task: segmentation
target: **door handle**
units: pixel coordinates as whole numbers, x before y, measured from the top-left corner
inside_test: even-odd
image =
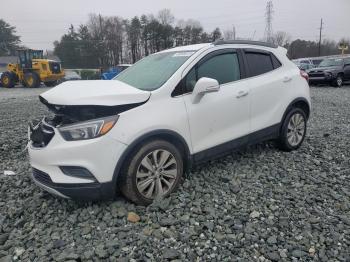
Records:
[[[239,91],[236,97],[237,98],[241,98],[247,96],[249,92],[247,91],[242,91],[244,90],[240,91]]]
[[[291,77],[287,76],[286,75],[283,79],[283,83],[284,81],[285,83],[290,81],[293,79]]]

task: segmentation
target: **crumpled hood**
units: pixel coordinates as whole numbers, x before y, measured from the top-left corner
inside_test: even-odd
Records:
[[[150,96],[152,92],[140,90],[117,80],[87,80],[83,81],[67,81],[39,95],[50,104],[59,105],[91,105],[112,106],[130,104],[146,102]]]

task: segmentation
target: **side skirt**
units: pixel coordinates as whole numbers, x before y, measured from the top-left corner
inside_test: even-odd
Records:
[[[247,146],[256,144],[260,142],[278,138],[280,131],[281,124],[279,123],[274,125],[252,133],[244,136],[219,145],[202,151],[194,154],[192,158],[195,165],[217,158],[221,157],[230,153],[233,151],[237,151]]]

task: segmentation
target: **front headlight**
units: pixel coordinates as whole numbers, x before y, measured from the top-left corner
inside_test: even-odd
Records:
[[[332,72],[328,71],[326,71],[325,74],[327,76],[332,76]]]
[[[103,135],[110,131],[117,121],[118,119],[118,115],[109,117],[80,122],[76,124],[66,125],[58,128],[59,132],[66,141],[70,141],[83,140],[95,138]]]

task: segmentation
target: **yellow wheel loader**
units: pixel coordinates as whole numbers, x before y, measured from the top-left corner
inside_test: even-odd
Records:
[[[45,59],[43,57],[43,51],[41,50],[22,49],[17,51],[18,55],[19,62],[16,64],[7,64],[7,71],[1,75],[1,84],[5,87],[10,88],[15,86],[16,84],[20,83],[24,86],[31,88],[39,87],[42,81],[48,87],[55,86],[60,79],[64,77],[64,71],[61,67],[60,63],[56,61]]]

